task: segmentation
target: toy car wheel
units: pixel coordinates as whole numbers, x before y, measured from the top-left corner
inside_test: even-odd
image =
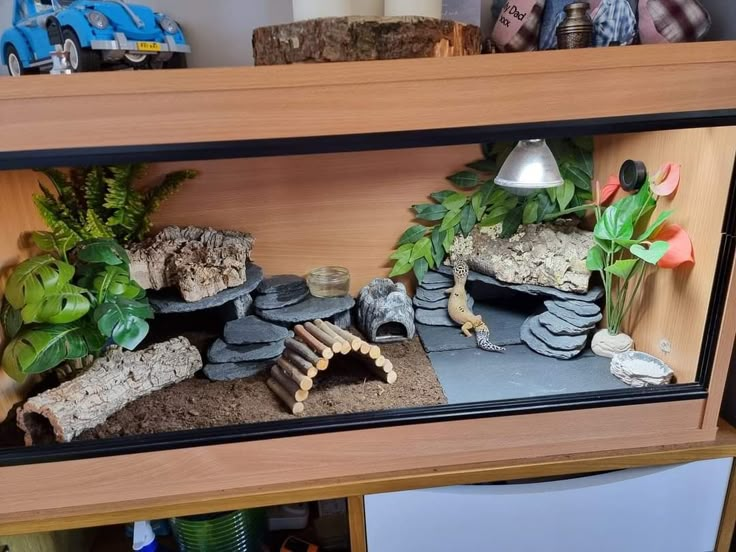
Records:
[[[125,53],[124,57],[126,64],[132,67],[137,68],[148,68],[150,65],[149,55],[144,54]]]
[[[13,45],[8,45],[5,52],[5,63],[11,76],[20,76],[26,73],[24,69],[20,60],[20,57],[16,49]]]
[[[62,34],[64,50],[68,52],[69,56],[69,64],[73,72],[87,72],[99,70],[101,63],[100,56],[95,52],[89,49],[81,47],[76,33],[72,30],[67,28],[63,30]]]

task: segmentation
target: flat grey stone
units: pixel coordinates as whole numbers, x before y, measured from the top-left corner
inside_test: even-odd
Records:
[[[424,309],[415,309],[415,319],[417,323],[432,326],[441,326],[460,327],[450,318],[446,309],[438,309],[434,310]]]
[[[267,310],[281,308],[298,303],[308,298],[310,295],[309,289],[305,288],[304,289],[286,290],[257,296],[254,303],[256,309]]]
[[[505,288],[522,293],[535,296],[545,296],[557,298],[565,300],[578,300],[588,302],[594,302],[604,296],[604,289],[600,286],[593,286],[587,293],[583,294],[562,291],[555,288],[534,285],[522,284],[506,284],[492,277],[478,273],[474,271],[470,271],[468,277],[468,282],[476,282],[489,285],[496,287]],[[434,270],[442,274],[452,276],[452,267],[443,265]]]
[[[213,363],[249,362],[270,359],[278,357],[284,351],[284,341],[279,341],[266,344],[238,345],[229,345],[220,338],[213,343],[208,352],[208,360]]]
[[[272,343],[278,341],[282,341],[287,338],[290,332],[284,327],[270,323],[261,319],[256,316],[251,315],[241,319],[229,322],[225,325],[223,338],[226,343],[232,345],[244,345],[262,343]]]
[[[452,274],[452,270],[450,270],[449,275],[439,272],[435,270],[432,270],[427,272],[422,280],[421,286],[424,286],[428,284],[447,284],[447,287],[451,287],[454,282],[454,277]]]
[[[250,262],[246,268],[246,282],[240,286],[226,289],[213,296],[194,302],[186,302],[174,288],[157,291],[148,291],[148,297],[151,305],[155,313],[173,313],[192,312],[220,306],[250,293],[259,285],[263,278],[262,268]]]
[[[553,334],[561,336],[572,336],[586,334],[595,327],[595,323],[583,328],[571,324],[548,311],[538,316],[538,321]]]
[[[476,348],[430,353],[429,357],[450,405],[486,401],[538,397],[617,389],[628,389],[627,385],[609,373],[610,359],[596,356],[589,349],[571,360],[559,360],[535,354],[525,344],[507,346],[504,354],[486,352]]]
[[[533,334],[530,329],[530,319],[527,319],[522,325],[520,332],[521,340],[534,352],[545,356],[565,360],[573,358],[582,352],[582,348],[581,350],[566,351],[554,349],[549,346]]]
[[[553,300],[557,305],[582,317],[595,317],[601,313],[601,309],[599,305],[592,303],[574,300]]]
[[[229,363],[216,364],[212,363],[206,365],[203,370],[206,377],[212,381],[230,381],[253,376],[258,374],[267,369],[270,363],[269,361],[261,361],[257,362]]]
[[[529,328],[532,334],[553,349],[567,351],[579,351],[583,349],[587,342],[588,336],[585,334],[573,336],[557,335],[550,332],[547,328],[540,324],[537,316],[533,316],[529,321]]]
[[[530,313],[501,308],[495,305],[486,303],[478,303],[473,311],[490,324],[490,338],[493,343],[500,346],[504,346],[522,343],[520,337],[520,327]],[[434,352],[467,349],[477,349],[477,343],[474,337],[467,337],[460,331],[460,327],[456,325],[453,329],[445,326],[433,326],[421,324],[417,324],[417,331],[426,352]]]
[[[312,320],[329,318],[352,308],[355,303],[354,299],[350,296],[346,296],[330,298],[319,298],[311,296],[305,300],[296,304],[279,309],[265,310],[257,310],[257,314],[262,318],[269,321],[278,323],[293,324],[301,323]]]
[[[437,302],[431,302],[422,300],[415,297],[413,300],[413,303],[416,308],[422,308],[431,310],[444,309],[446,310],[448,307],[448,299],[445,299],[445,301]],[[475,303],[474,299],[470,295],[468,297],[467,305],[472,309]]]
[[[553,314],[569,323],[582,329],[590,328],[590,326],[598,323],[602,318],[602,313],[599,312],[597,316],[580,316],[563,307],[555,301],[548,300],[544,302],[545,307]]]
[[[429,290],[422,288],[418,288],[415,293],[415,297],[421,300],[429,302],[440,302],[448,300],[448,294],[443,291],[445,290]]]
[[[264,278],[256,290],[261,294],[284,293],[301,291],[305,291],[308,289],[306,281],[303,277],[295,275],[278,275]]]
[[[442,290],[451,288],[454,284],[453,281],[448,279],[447,281],[443,282],[428,283],[423,281],[418,287],[419,288],[429,290]]]
[[[445,311],[448,307],[448,301],[447,297],[444,301],[439,301],[433,302],[419,299],[415,296],[412,301],[415,308],[420,308],[432,310],[444,309]]]

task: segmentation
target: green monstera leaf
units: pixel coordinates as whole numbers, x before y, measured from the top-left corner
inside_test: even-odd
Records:
[[[8,280],[5,293],[6,298],[12,307],[19,310],[28,304],[40,302],[45,295],[56,293],[64,286],[70,282],[75,272],[74,267],[49,255],[43,255],[26,260],[17,266]]]
[[[25,304],[21,312],[23,322],[27,324],[36,323],[66,324],[79,319],[86,315],[90,308],[90,302],[84,294],[85,289],[68,284],[54,292],[48,293],[38,302]]]
[[[7,301],[3,301],[0,310],[0,336],[2,336],[3,332],[6,339],[12,339],[19,331],[22,326],[23,322],[20,311],[13,308]]]
[[[127,269],[116,266],[107,266],[103,271],[96,274],[92,280],[91,288],[95,293],[100,303],[105,301],[108,297],[115,296],[121,296],[128,299],[139,299],[145,295],[145,291],[136,282],[132,280]]]
[[[78,247],[77,252],[78,258],[82,261],[91,264],[103,264],[111,266],[123,265],[128,266],[130,262],[128,255],[124,248],[113,239],[97,239],[87,241],[83,243]]]
[[[23,330],[8,343],[2,357],[3,367],[6,373],[15,380],[21,382],[30,374],[39,374],[54,368],[66,360],[82,358],[89,354],[93,354],[99,351],[104,345],[104,338],[94,326],[80,320],[70,324],[60,325],[44,325],[29,327]]]
[[[131,350],[138,346],[148,333],[149,326],[145,319],[153,317],[153,311],[147,302],[130,300],[121,297],[117,297],[98,306],[95,310],[93,316],[99,330],[102,334],[113,339],[115,343],[127,349]]]

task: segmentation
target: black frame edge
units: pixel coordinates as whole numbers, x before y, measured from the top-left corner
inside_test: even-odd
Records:
[[[395,132],[234,141],[78,148],[8,152],[0,152],[0,170],[75,166],[137,162],[165,162],[329,153],[455,145],[537,137],[552,138],[703,127],[712,127],[736,125],[736,109],[723,109],[688,112],[661,113],[563,121],[511,124]]]

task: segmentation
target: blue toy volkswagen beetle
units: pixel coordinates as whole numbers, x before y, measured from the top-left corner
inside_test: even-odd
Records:
[[[185,54],[191,51],[179,26],[172,18],[140,5],[129,4],[122,0],[14,0],[13,26],[5,31],[0,38],[0,51],[11,75],[16,76],[51,68],[51,53],[58,44],[67,52],[69,64],[74,72],[97,71],[104,64],[126,64],[130,66],[152,68],[185,66]]]

